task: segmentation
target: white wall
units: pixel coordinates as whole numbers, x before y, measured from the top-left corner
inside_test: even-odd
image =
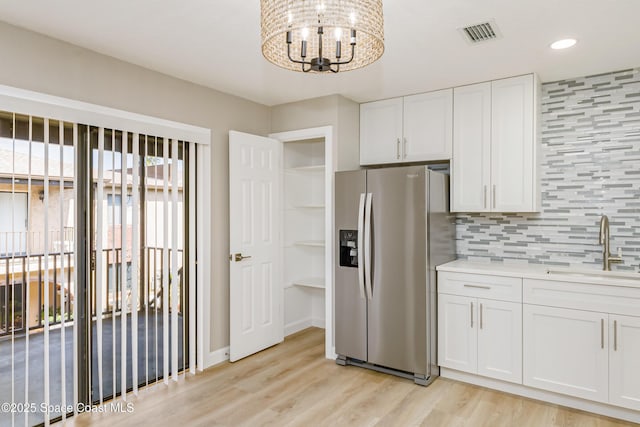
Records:
[[[339,95],[331,95],[272,107],[271,131],[275,133],[326,126],[333,126],[334,167],[335,171],[359,169],[359,104]],[[302,289],[290,288],[285,290],[285,304],[290,310],[284,309],[287,316],[284,323],[289,326],[285,333],[290,333],[298,329],[294,326],[305,324],[304,318],[311,319],[311,324],[318,326],[328,323],[323,312],[325,300],[321,291],[310,289]],[[332,354],[333,342],[328,342],[326,348],[327,356]],[[305,301],[304,308],[295,305]],[[325,262],[333,262],[328,258]]]
[[[31,90],[212,129],[212,183],[211,187],[212,207],[212,259],[207,261],[212,265],[211,292],[211,351],[229,346],[229,278],[228,253],[229,249],[228,180],[228,130],[234,130],[261,135],[277,132],[329,125],[333,126],[337,152],[337,170],[357,169],[359,160],[359,104],[340,96],[336,95],[272,107],[272,108],[178,79],[4,23],[0,21],[0,51],[4,55],[0,72],[0,84]]]
[[[0,51],[2,55],[2,66],[0,70],[0,84],[21,88],[185,123],[212,129],[212,183],[211,187],[212,207],[212,259],[201,261],[210,263],[212,267],[211,292],[211,351],[228,346],[229,292],[228,250],[229,246],[228,183],[228,133],[230,129],[266,136],[270,130],[270,109],[265,106],[168,76],[29,31],[0,22]]]
[[[271,108],[271,132],[275,133],[331,125],[333,129],[334,144],[337,151],[337,170],[351,170],[359,168],[359,104],[340,95],[333,95],[279,105]]]

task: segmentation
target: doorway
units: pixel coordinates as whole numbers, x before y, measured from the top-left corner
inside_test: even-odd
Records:
[[[284,335],[312,326],[326,327],[325,353],[327,358],[335,358],[333,335],[333,272],[331,266],[334,252],[333,221],[333,175],[336,165],[332,126],[273,134],[268,138],[231,131],[229,144],[230,158],[230,325],[230,360],[236,360],[282,341]],[[251,252],[255,247],[252,237],[257,232],[257,236],[277,236],[277,242],[269,238],[269,273],[268,278],[277,278],[267,286],[255,280],[256,260]],[[269,191],[269,195],[277,193],[278,197],[260,197],[261,193],[253,188],[263,188],[266,181],[271,186],[278,181],[277,187]],[[271,174],[268,179],[254,174],[255,165],[267,165]],[[253,336],[262,327],[270,327],[268,334],[260,334],[260,339]],[[280,317],[275,323],[263,313],[273,313]],[[268,222],[269,234],[261,233]],[[263,222],[255,226],[256,218]],[[263,322],[255,327],[257,321]]]

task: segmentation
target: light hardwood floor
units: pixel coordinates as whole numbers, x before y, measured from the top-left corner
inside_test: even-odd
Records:
[[[408,380],[355,367],[342,367],[324,358],[324,330],[312,328],[288,337],[284,343],[235,363],[223,363],[195,376],[187,375],[177,383],[153,385],[141,391],[138,397],[128,397],[134,406],[134,413],[83,414],[66,421],[66,425],[77,426],[254,426],[459,426],[580,426],[628,426],[632,424],[440,378],[428,387],[421,387]]]

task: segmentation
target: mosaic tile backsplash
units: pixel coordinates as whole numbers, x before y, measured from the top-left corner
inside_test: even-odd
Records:
[[[598,244],[599,222],[602,214],[606,214],[610,221],[610,241],[612,256],[622,247],[623,264],[612,264],[612,270],[638,270],[640,265],[640,68],[544,84],[542,88],[539,158],[542,200],[541,211],[535,214],[458,214],[456,221],[458,258],[476,261],[502,261],[506,263],[544,264],[591,268],[602,266],[602,246]]]

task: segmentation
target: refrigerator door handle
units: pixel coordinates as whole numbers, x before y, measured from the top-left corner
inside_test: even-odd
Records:
[[[365,282],[368,300],[371,300],[373,296],[371,277],[371,222],[372,200],[372,193],[367,193],[365,205],[364,219],[365,223],[364,228],[364,247],[365,277]]]
[[[357,254],[358,260],[358,271],[359,289],[361,298],[365,300],[365,296],[364,255],[364,219],[365,205],[366,195],[361,192],[360,197],[358,212],[358,235],[357,240],[358,250]]]

